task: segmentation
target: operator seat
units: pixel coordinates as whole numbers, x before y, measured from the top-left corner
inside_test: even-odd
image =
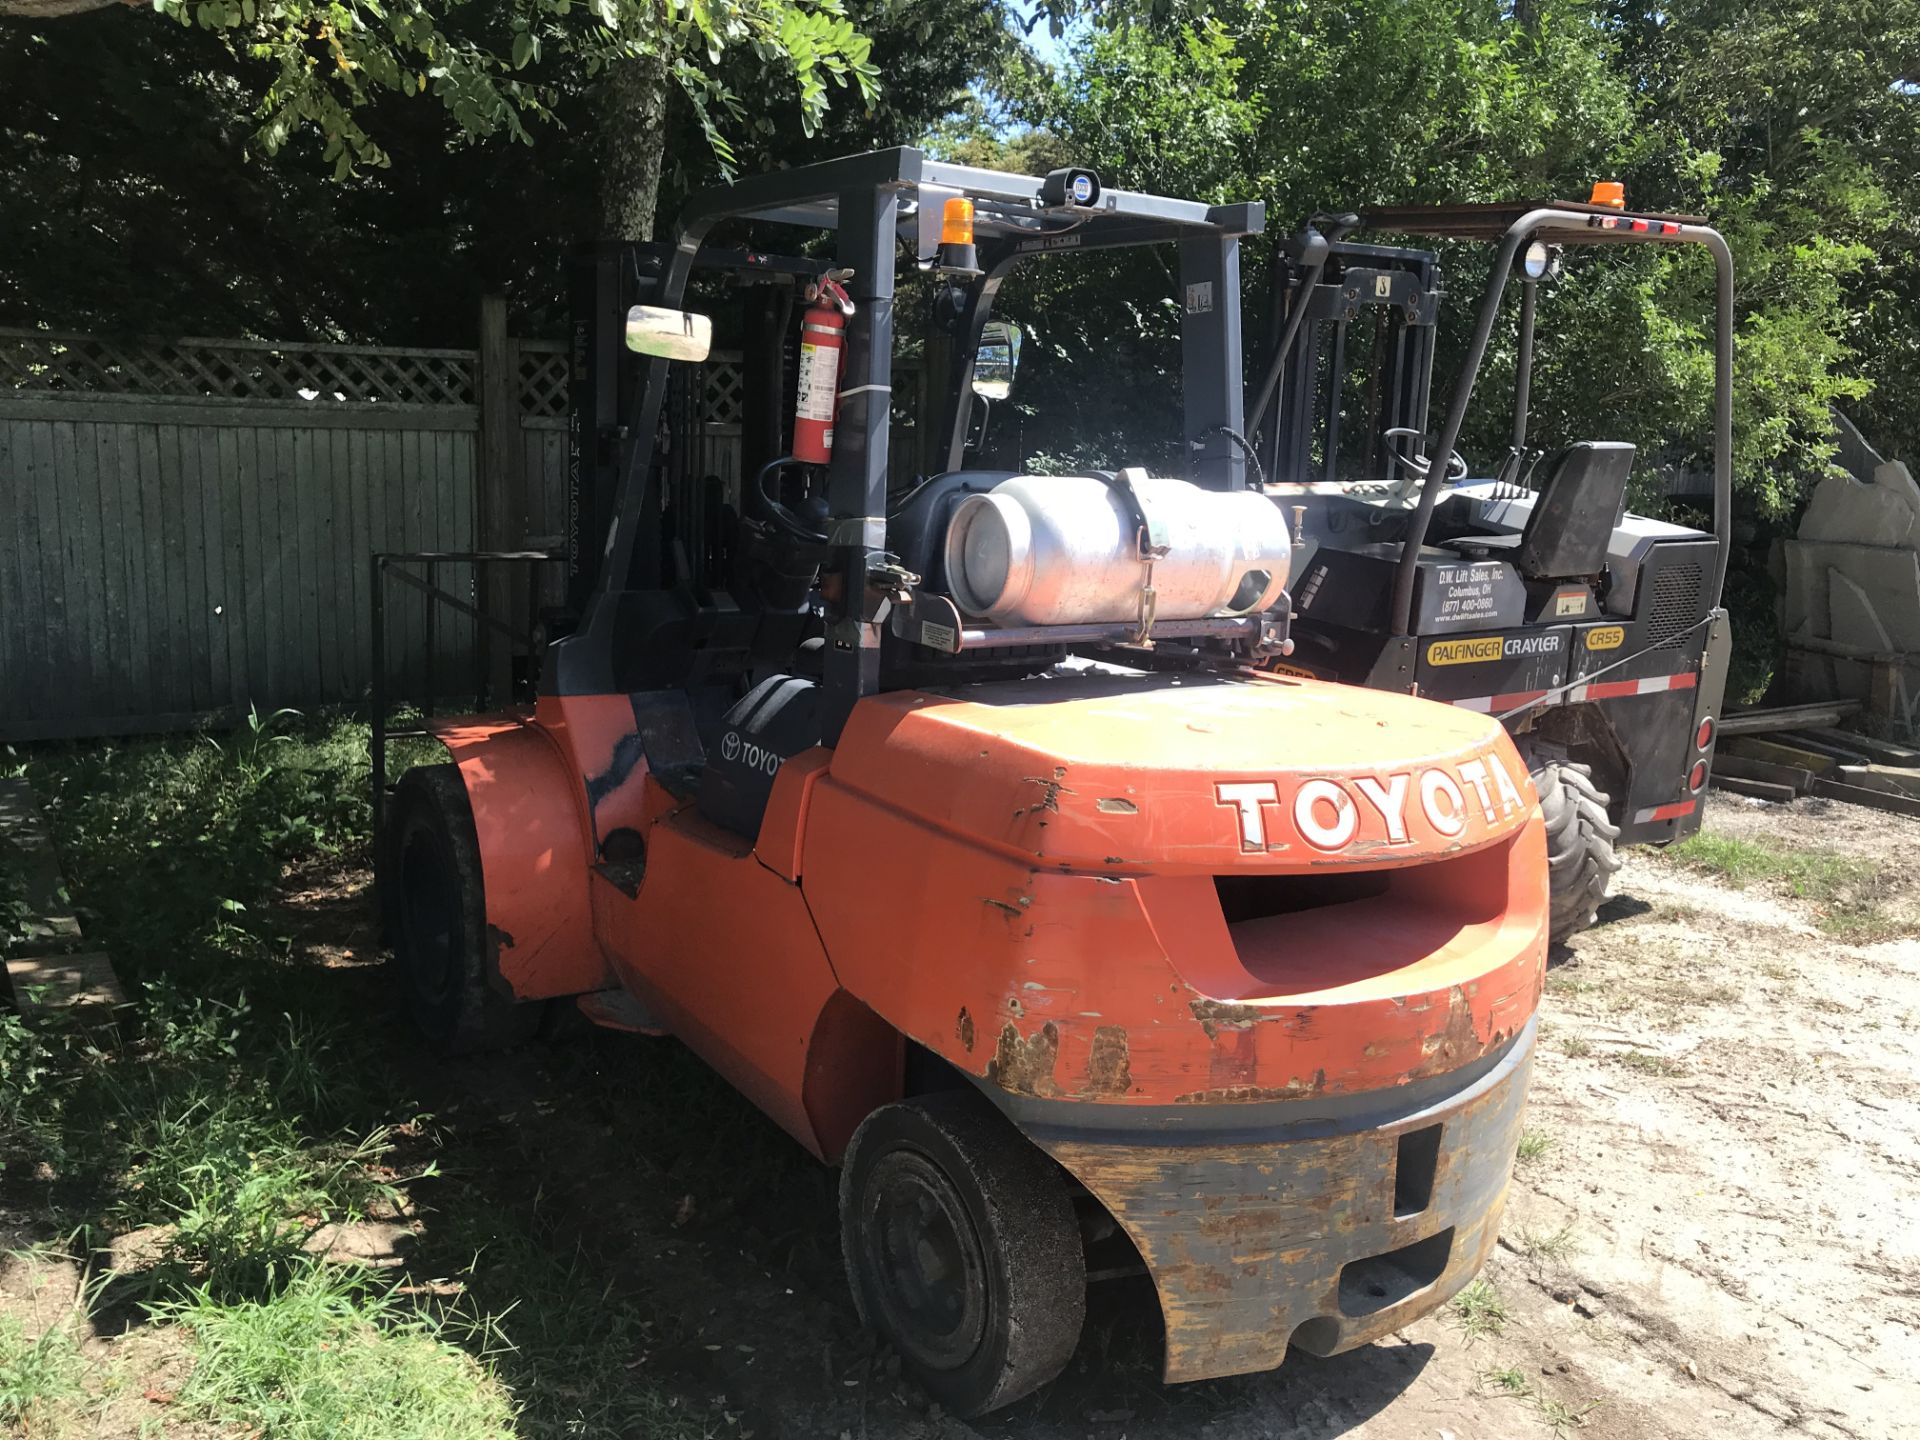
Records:
[[[1636,447],[1624,442],[1588,441],[1567,446],[1547,462],[1547,473],[1535,495],[1524,528],[1517,533],[1463,535],[1439,544],[1467,556],[1508,553],[1516,569],[1527,579],[1547,581],[1599,574],[1606,569],[1608,543],[1623,511]]]

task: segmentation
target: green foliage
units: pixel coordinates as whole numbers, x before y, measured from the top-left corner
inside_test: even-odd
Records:
[[[96,1310],[185,1330],[198,1354],[174,1415],[267,1440],[331,1436],[708,1436],[704,1418],[630,1363],[651,1321],[642,1301],[609,1293],[550,1220],[511,1212],[495,1190],[498,1131],[490,1128],[443,1178],[433,1159],[449,1134],[426,1127],[390,1059],[404,1043],[370,969],[316,966],[301,953],[299,916],[280,904],[290,866],[303,887],[359,872],[368,838],[366,730],[350,726],[302,726],[287,715],[260,717],[231,736],[40,750],[30,768],[92,941],[109,936],[132,996],[114,1049],[73,1028],[34,1028],[0,1014],[0,1173],[10,1196],[96,1254],[116,1235],[119,1268],[88,1286]],[[408,1282],[319,1259],[320,1227],[412,1212],[419,1199],[400,1191],[426,1178],[430,1217]],[[88,1374],[84,1403],[62,1379],[60,1338],[30,1344],[0,1326],[0,1404],[63,1420],[73,1406],[105,1404],[119,1372]],[[367,901],[363,892],[344,897],[355,923]],[[719,1164],[725,1129],[708,1128]],[[794,1165],[791,1144],[768,1139]]]
[[[185,1326],[196,1340],[197,1362],[178,1399],[184,1407],[217,1424],[240,1426],[264,1440],[475,1440],[513,1434],[513,1407],[502,1386],[448,1337],[457,1327],[422,1315],[363,1273],[308,1260],[271,1298],[234,1305],[209,1288],[196,1289],[155,1309],[155,1319]]]
[[[35,769],[34,777],[92,941],[109,949],[135,992],[124,1045],[105,1046],[95,1031],[51,1021],[31,1030],[15,1016],[0,1017],[0,1167],[11,1180],[30,1183],[67,1222],[121,1231],[155,1225],[161,1236],[139,1288],[158,1294],[191,1278],[219,1294],[257,1294],[279,1284],[315,1229],[393,1202],[393,1184],[375,1174],[389,1146],[384,1128],[362,1122],[378,1106],[372,1073],[343,1022],[300,1003],[307,977],[285,966],[287,943],[266,902],[289,860],[358,846],[367,834],[364,733],[338,728],[294,739],[285,713],[252,720],[235,735],[92,749]]]
[[[1455,0],[1369,0],[1334,8],[1292,3],[1188,5],[1165,23],[1082,34],[1061,69],[1014,68],[1001,81],[1028,148],[1066,156],[1134,186],[1206,198],[1266,199],[1271,230],[1291,231],[1311,212],[1400,203],[1584,196],[1595,178],[1623,178],[1633,207],[1707,214],[1728,236],[1737,258],[1736,488],[1759,521],[1784,517],[1830,460],[1829,407],[1867,405],[1896,452],[1916,428],[1917,405],[1871,406],[1873,383],[1908,396],[1920,354],[1920,286],[1913,260],[1920,149],[1920,100],[1911,71],[1920,47],[1920,5],[1907,0],[1837,16],[1808,0],[1703,0],[1655,9],[1564,0],[1497,8]],[[1702,251],[1573,252],[1565,277],[1542,294],[1532,433],[1543,446],[1595,436],[1629,441],[1642,451],[1639,504],[1664,509],[1660,478],[1710,466],[1714,272]],[[1081,277],[1019,276],[1004,302],[1038,333],[1024,443],[1068,464],[1160,455],[1177,423],[1177,319],[1166,265],[1132,257],[1082,266]],[[1505,450],[1516,335],[1511,320],[1495,329],[1463,448],[1486,464]],[[1435,393],[1443,401],[1486,277],[1485,247],[1441,246],[1449,285]],[[1119,378],[1110,404],[1075,402],[1065,362]],[[1257,246],[1248,263],[1251,336],[1265,305]]]
[[[1700,873],[1715,875],[1738,889],[1758,883],[1813,906],[1821,929],[1846,940],[1869,942],[1914,933],[1913,917],[1888,912],[1891,883],[1879,866],[1859,858],[1823,848],[1786,849],[1763,839],[1747,839],[1703,831],[1660,852],[1665,859]]]
[[[235,52],[271,68],[273,77],[261,99],[257,139],[270,155],[302,129],[318,132],[337,177],[345,179],[360,164],[388,164],[388,154],[362,124],[361,113],[381,94],[433,94],[465,136],[528,139],[527,118],[552,118],[559,82],[519,78],[545,56],[558,56],[592,77],[614,64],[664,60],[703,121],[718,107],[739,114],[742,102],[710,71],[732,47],[787,69],[798,91],[800,129],[811,136],[829,102],[829,88],[852,85],[867,95],[876,81],[868,39],[850,23],[839,0],[591,0],[523,0],[470,26],[473,7],[408,0],[152,0],[155,11],[225,37]],[[731,158],[724,136],[709,123],[704,128],[723,162]]]
[[[86,1368],[73,1335],[65,1326],[51,1326],[30,1339],[19,1316],[0,1314],[0,1424],[19,1427],[19,1434],[34,1435],[37,1425],[53,1408],[83,1393]]]

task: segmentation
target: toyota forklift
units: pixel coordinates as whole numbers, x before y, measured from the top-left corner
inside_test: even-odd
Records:
[[[1273,664],[1288,672],[1420,695],[1496,718],[1512,735],[1533,776],[1547,825],[1555,943],[1593,924],[1624,845],[1678,841],[1698,830],[1731,647],[1721,601],[1731,526],[1732,264],[1726,241],[1700,217],[1628,212],[1618,183],[1602,183],[1589,203],[1419,205],[1320,217],[1275,249],[1268,343],[1251,424],[1277,500],[1289,509],[1304,545],[1293,588],[1293,654]],[[1701,245],[1718,267],[1711,516],[1706,530],[1632,514],[1625,509],[1635,447],[1599,439],[1543,450],[1528,435],[1537,294],[1577,248],[1623,244]],[[1351,240],[1358,231],[1491,245],[1492,271],[1436,437],[1428,415],[1443,278],[1434,250]],[[1502,321],[1513,326],[1512,442],[1488,472],[1457,453],[1491,338]],[[1517,285],[1517,316],[1502,308]]]
[[[940,162],[906,147],[812,164],[694,194],[664,245],[608,250],[583,271],[573,564],[583,603],[546,645],[531,706],[433,724],[452,762],[409,770],[384,800],[381,884],[409,1008],[446,1051],[514,1043],[560,1005],[612,1029],[677,1036],[840,1177],[841,1234],[854,1305],[935,1397],[963,1416],[1002,1407],[1053,1378],[1076,1349],[1091,1275],[1145,1271],[1160,1299],[1169,1382],[1248,1373],[1369,1343],[1443,1304],[1475,1273],[1495,1241],[1530,1071],[1547,943],[1546,831],[1525,765],[1494,718],[1459,707],[1272,672],[1290,645],[1293,542],[1283,509],[1248,484],[1239,310],[1241,244],[1264,225],[1260,204],[1212,205],[1109,188],[1088,170],[1029,177]],[[1183,295],[1184,471],[1037,477],[965,466],[976,392],[1005,393],[1015,350],[991,309],[1009,273],[1112,246],[1170,251]],[[731,478],[701,463],[683,399],[716,331],[741,349],[750,462]],[[899,277],[938,315],[939,415],[917,417],[928,465],[893,464]]]

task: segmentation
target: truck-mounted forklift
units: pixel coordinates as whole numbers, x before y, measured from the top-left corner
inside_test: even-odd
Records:
[[[1592,924],[1624,845],[1673,842],[1697,831],[1731,653],[1727,617],[1720,605],[1731,529],[1732,262],[1725,240],[1700,217],[1627,212],[1618,184],[1602,184],[1589,203],[1416,205],[1321,217],[1275,248],[1271,322],[1251,424],[1277,499],[1291,511],[1303,547],[1293,586],[1295,652],[1273,663],[1290,672],[1417,694],[1496,717],[1510,732],[1532,772],[1548,828],[1554,941]],[[1633,445],[1589,440],[1545,451],[1528,440],[1536,301],[1569,250],[1635,244],[1704,246],[1718,276],[1709,529],[1627,513]],[[1358,230],[1493,245],[1491,272],[1437,437],[1428,417],[1443,287],[1439,257],[1431,250],[1347,239]],[[1458,454],[1484,357],[1517,282],[1510,445],[1497,466],[1483,475]]]

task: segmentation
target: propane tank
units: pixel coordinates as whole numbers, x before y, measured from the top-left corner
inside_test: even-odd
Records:
[[[845,351],[846,321],[853,307],[844,290],[830,278],[821,283],[816,297],[804,314],[799,355],[793,457],[803,463],[825,465],[831,458],[840,377]]]
[[[1139,476],[1130,487],[1167,549],[1147,562],[1138,514],[1120,489],[1092,476],[1020,476],[966,499],[955,510],[944,545],[946,573],[952,597],[961,611],[1005,625],[1054,625],[1139,621],[1145,586],[1153,586],[1152,615],[1163,620],[1256,613],[1273,605],[1286,587],[1291,561],[1290,535],[1280,507],[1255,491],[1210,491],[1182,480]]]

